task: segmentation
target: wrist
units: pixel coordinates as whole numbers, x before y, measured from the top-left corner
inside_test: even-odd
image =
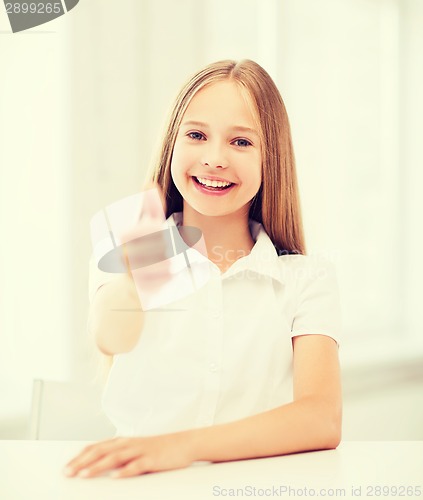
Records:
[[[189,455],[191,462],[200,461],[208,461],[206,448],[207,436],[209,429],[207,428],[195,428],[185,432],[187,433],[186,437],[188,443]]]
[[[205,461],[210,462],[214,461],[213,455],[216,455],[216,440],[219,436],[216,426],[212,426],[208,427],[203,427],[196,429],[190,429],[188,432],[189,451],[192,462],[200,462]]]

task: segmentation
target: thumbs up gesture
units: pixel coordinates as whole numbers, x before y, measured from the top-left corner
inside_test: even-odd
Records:
[[[138,290],[142,294],[155,292],[170,279],[170,263],[168,259],[172,256],[172,244],[166,222],[165,209],[161,187],[157,184],[152,184],[148,190],[142,192],[143,200],[139,220],[133,228],[120,235],[124,259],[127,271],[133,278]]]

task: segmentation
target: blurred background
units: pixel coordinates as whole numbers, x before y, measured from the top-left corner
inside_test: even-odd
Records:
[[[423,212],[423,137],[423,2],[419,0],[169,0],[82,0],[70,13],[29,31],[12,34],[5,11],[0,12],[0,313],[0,436],[3,440],[27,438],[34,379],[88,383],[96,373],[97,358],[94,345],[86,330],[88,304],[88,264],[91,252],[89,224],[94,213],[110,203],[138,192],[156,149],[168,108],[180,87],[191,74],[205,64],[221,59],[254,59],[268,71],[278,85],[290,116],[309,253],[325,255],[336,264],[343,303],[344,330],[340,349],[344,387],[344,440],[423,440],[423,330],[421,318],[423,238],[420,219]]]

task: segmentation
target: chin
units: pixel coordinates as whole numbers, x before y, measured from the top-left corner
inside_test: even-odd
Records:
[[[236,214],[240,216],[246,213],[248,213],[249,207],[239,207],[223,209],[219,209],[218,207],[214,206],[205,207],[204,205],[200,206],[198,203],[193,205],[185,201],[186,205],[184,207],[188,205],[190,209],[199,214],[203,216],[212,217],[221,217],[228,216]]]

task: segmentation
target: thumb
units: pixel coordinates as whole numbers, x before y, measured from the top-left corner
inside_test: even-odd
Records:
[[[146,190],[142,191],[143,199],[141,212],[140,219],[150,218],[157,220],[161,222],[165,222],[166,218],[166,213],[164,199],[162,191],[160,185],[156,183],[149,185]]]

